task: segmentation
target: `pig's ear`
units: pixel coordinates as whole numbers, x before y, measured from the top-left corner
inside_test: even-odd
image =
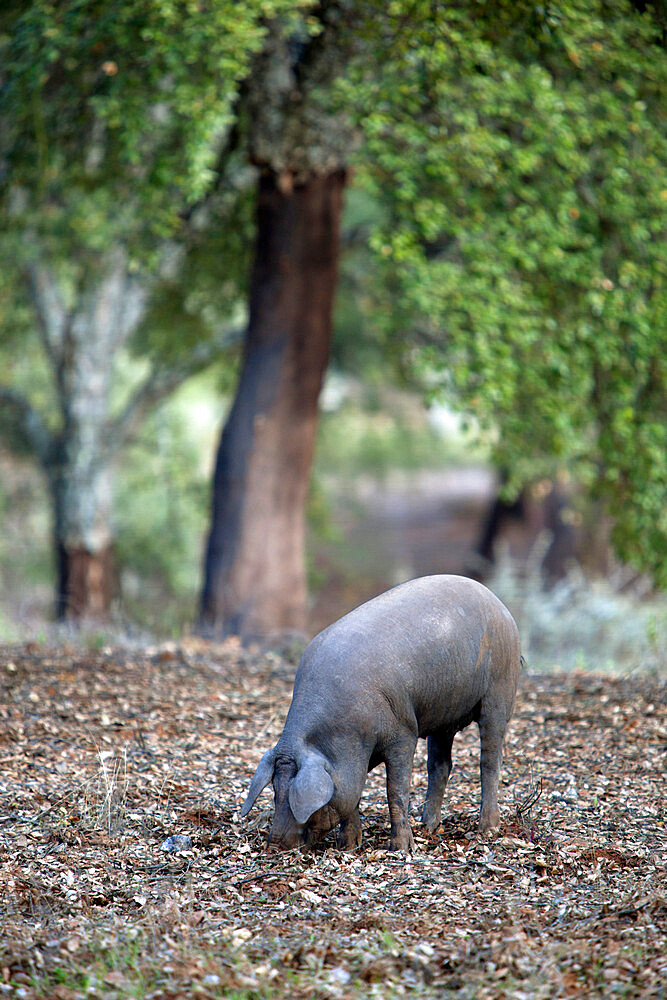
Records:
[[[303,824],[320,808],[329,802],[334,793],[334,784],[331,777],[324,767],[323,758],[318,755],[310,754],[305,759],[291,783],[289,789],[289,804],[297,823]]]
[[[275,749],[266,752],[259,764],[251,782],[247,796],[240,813],[241,817],[246,816],[260,793],[272,780],[274,772],[275,762]]]

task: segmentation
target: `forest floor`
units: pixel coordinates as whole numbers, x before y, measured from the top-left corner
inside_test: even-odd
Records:
[[[329,840],[314,852],[266,853],[272,798],[266,790],[246,820],[239,820],[239,808],[260,756],[278,738],[288,705],[295,664],[276,654],[191,642],[147,649],[22,646],[0,648],[0,995],[24,998],[125,998],[230,997],[239,1000],[421,996],[442,998],[665,997],[667,980],[667,849],[665,751],[667,716],[665,680],[639,675],[624,679],[583,674],[523,676],[507,745],[501,803],[503,826],[494,839],[475,832],[479,798],[477,730],[474,726],[458,736],[443,825],[431,836],[416,823],[425,788],[425,753],[420,742],[413,781],[414,856],[387,852],[388,822],[381,767],[369,777],[362,804],[365,843],[355,853],[341,854]],[[177,834],[184,849],[171,853],[163,845]]]

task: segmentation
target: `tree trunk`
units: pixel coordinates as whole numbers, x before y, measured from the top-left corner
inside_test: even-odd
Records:
[[[246,638],[304,629],[307,594],[305,571],[305,510],[317,420],[319,394],[329,355],[333,300],[337,278],[339,229],[345,174],[342,169],[292,184],[292,175],[265,171],[260,181],[257,212],[258,236],[250,293],[250,315],[242,371],[235,401],[222,435],[214,478],[211,528],[206,557],[200,623],[202,631],[215,635],[238,634]]]
[[[56,619],[89,620],[105,620],[108,616],[115,587],[115,576],[112,552],[112,537],[110,525],[111,491],[111,477],[108,469],[82,467],[80,462],[59,464],[51,470],[50,481],[53,504],[53,536],[57,570],[55,609]]]
[[[115,357],[138,321],[143,305],[143,292],[139,296],[132,290],[123,251],[111,251],[105,268],[88,277],[72,311],[64,311],[56,277],[47,267],[34,268],[33,280],[34,301],[42,323],[42,335],[47,354],[52,363],[61,413],[61,427],[54,433],[43,462],[49,481],[53,513],[53,540],[56,562],[55,612],[58,619],[103,619],[108,615],[115,580],[112,569],[111,546],[112,464],[113,442],[109,440]]]
[[[108,616],[114,589],[113,584],[115,577],[112,550],[110,546],[99,552],[91,552],[82,547],[68,549],[61,542],[57,547],[57,578],[56,617],[60,620],[105,620]]]

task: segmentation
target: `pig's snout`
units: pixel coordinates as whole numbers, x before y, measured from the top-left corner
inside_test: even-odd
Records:
[[[270,831],[268,844],[269,850],[288,850],[297,847],[305,842],[304,827],[296,823],[290,810],[288,816],[282,816],[276,815],[275,819]]]
[[[268,843],[268,850],[278,852],[293,849],[302,845],[304,842],[303,837],[298,835],[276,838],[270,835]]]

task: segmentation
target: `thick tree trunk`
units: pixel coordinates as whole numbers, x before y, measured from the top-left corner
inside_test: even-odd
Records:
[[[257,247],[250,292],[250,315],[243,366],[236,397],[222,436],[217,459],[213,491],[212,520],[205,565],[200,624],[203,631],[216,635],[239,634],[247,638],[304,629],[307,594],[305,572],[305,509],[317,421],[318,399],[330,349],[332,303],[337,279],[340,220],[345,173],[339,170],[292,184],[292,175],[266,171],[259,182]]]

